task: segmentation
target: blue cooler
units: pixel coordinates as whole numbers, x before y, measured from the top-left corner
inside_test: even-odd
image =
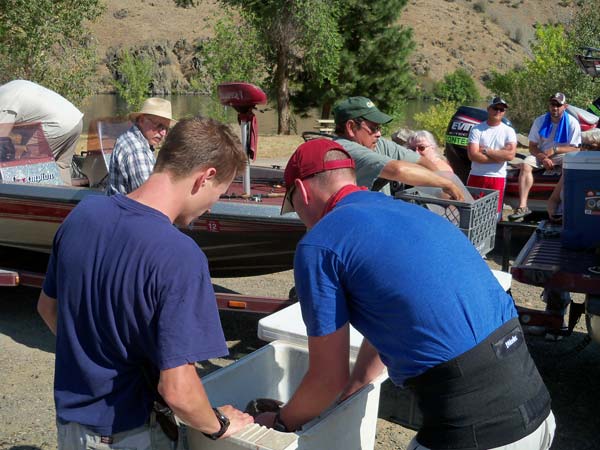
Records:
[[[600,248],[600,151],[585,151],[566,154],[563,163],[564,186],[563,197],[563,230],[561,234],[562,244],[566,248],[579,249]]]

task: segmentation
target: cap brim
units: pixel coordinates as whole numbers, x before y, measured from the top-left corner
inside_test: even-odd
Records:
[[[362,115],[362,117],[374,123],[379,124],[385,124],[390,122],[393,120],[391,116],[385,114],[378,110],[374,111],[372,111],[366,114]]]
[[[295,210],[293,206],[291,201],[291,197],[293,193],[293,187],[286,191],[286,192],[282,206],[280,213],[280,215],[287,214],[285,213],[295,212]]]

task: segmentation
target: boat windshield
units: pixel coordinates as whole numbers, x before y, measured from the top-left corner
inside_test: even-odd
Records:
[[[104,153],[108,153],[112,152],[116,139],[122,134],[130,128],[132,123],[127,118],[117,117],[107,117],[105,118],[94,119],[89,125],[87,144],[87,151],[101,151]]]
[[[34,163],[39,160],[51,158],[53,157],[50,147],[43,133],[42,127],[40,122],[32,123],[20,123],[11,125],[12,128],[7,136],[0,137],[0,163],[8,163],[18,161],[35,160]]]

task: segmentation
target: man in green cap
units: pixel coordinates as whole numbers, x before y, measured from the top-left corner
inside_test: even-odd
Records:
[[[336,127],[335,132],[337,136],[335,140],[352,156],[356,165],[357,185],[365,186],[372,190],[379,190],[390,195],[389,181],[395,181],[415,186],[425,186],[440,187],[452,198],[458,200],[464,200],[463,191],[454,183],[447,178],[434,173],[435,167],[428,159],[422,158],[419,154],[386,139],[381,139],[381,125],[390,122],[392,118],[378,109],[371,100],[365,97],[350,97],[337,105],[333,110]]]

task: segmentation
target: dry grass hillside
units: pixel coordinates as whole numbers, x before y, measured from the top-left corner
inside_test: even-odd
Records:
[[[469,71],[479,83],[491,69],[506,71],[523,61],[528,56],[528,43],[533,37],[535,23],[561,22],[569,19],[575,8],[574,1],[526,0],[409,0],[400,18],[400,23],[413,29],[416,48],[412,60],[414,71],[424,82],[440,80],[446,74],[462,67]],[[109,47],[129,47],[166,39],[173,43],[183,38],[190,42],[197,38],[210,36],[214,19],[222,13],[216,0],[203,0],[199,7],[187,9],[176,7],[173,0],[106,0],[107,9],[101,18],[91,26],[98,42],[100,56],[104,57]],[[108,72],[103,68],[105,77]]]

